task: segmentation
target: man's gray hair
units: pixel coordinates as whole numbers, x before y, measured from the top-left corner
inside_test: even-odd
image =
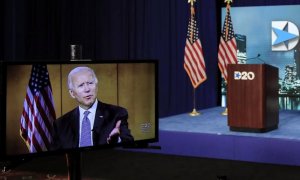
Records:
[[[73,75],[79,72],[83,71],[87,71],[91,72],[94,78],[95,78],[95,82],[97,85],[98,81],[97,77],[93,69],[89,68],[90,67],[80,66],[82,67],[77,67],[70,71],[69,75],[68,76],[68,89],[71,90],[73,89],[73,84],[72,79]]]

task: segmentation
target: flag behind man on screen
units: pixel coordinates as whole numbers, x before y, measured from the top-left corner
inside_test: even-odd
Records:
[[[52,139],[51,132],[53,122],[56,118],[53,99],[52,94],[52,90],[48,72],[46,65],[38,64],[34,64],[32,67],[29,83],[27,87],[26,96],[24,101],[23,108],[20,125],[20,133],[26,144],[30,152],[39,152],[48,150]]]
[[[184,67],[189,77],[194,88],[197,88],[202,82],[206,80],[206,73],[205,62],[204,60],[202,47],[198,34],[197,22],[195,17],[195,13],[194,4],[195,0],[190,0],[188,1],[191,5],[191,15],[189,20],[188,29],[185,47],[184,56]]]

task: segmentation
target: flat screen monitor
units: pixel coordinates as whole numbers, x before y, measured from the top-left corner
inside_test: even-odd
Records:
[[[5,158],[28,155],[39,155],[49,153],[76,151],[106,147],[113,147],[121,145],[134,145],[158,141],[157,78],[158,64],[156,60],[99,60],[97,61],[49,62],[1,62],[1,69],[1,146],[1,156]],[[80,123],[86,118],[90,119],[87,127],[90,131],[87,136],[83,135],[86,126]],[[81,113],[90,108],[90,114],[86,117]],[[82,145],[84,139],[88,139],[88,144]],[[91,73],[89,69],[93,70],[95,77]],[[72,75],[68,78],[70,71]]]

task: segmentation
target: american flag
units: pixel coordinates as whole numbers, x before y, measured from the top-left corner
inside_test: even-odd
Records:
[[[237,46],[236,39],[235,39],[233,27],[230,14],[230,10],[228,6],[227,11],[227,12],[224,23],[223,28],[222,34],[220,40],[218,55],[218,65],[223,77],[224,77],[225,81],[227,81],[227,65],[230,64],[237,64]]]
[[[197,88],[202,82],[206,80],[205,64],[203,55],[202,46],[199,38],[198,37],[198,32],[197,23],[195,19],[194,15],[191,15],[191,18],[189,19],[188,30],[185,48],[184,57],[184,67],[186,71],[190,78],[192,84],[194,88]]]
[[[27,87],[26,96],[24,101],[23,108],[20,125],[21,125],[20,130],[21,135],[24,140],[25,141],[30,152],[39,152],[48,150],[50,146],[52,140],[51,131],[53,122],[56,118],[53,99],[52,94],[52,90],[48,72],[47,65],[36,64],[31,66],[32,68],[29,83]]]

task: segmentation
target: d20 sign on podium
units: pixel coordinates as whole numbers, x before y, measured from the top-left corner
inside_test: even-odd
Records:
[[[265,64],[229,64],[228,67],[227,101],[228,115],[228,125],[232,131],[265,132],[278,128],[279,114],[278,92],[279,88],[278,81],[278,68]]]

